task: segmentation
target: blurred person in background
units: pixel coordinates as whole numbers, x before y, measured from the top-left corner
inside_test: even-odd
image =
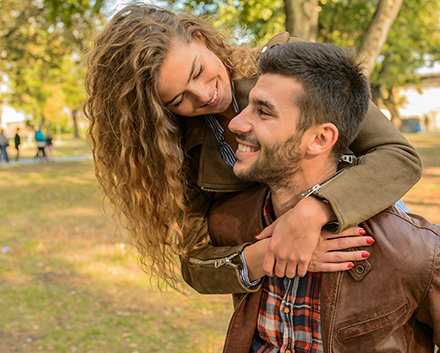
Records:
[[[2,162],[4,158],[8,164],[9,162],[9,157],[7,152],[7,148],[9,145],[8,140],[6,137],[4,133],[4,132],[3,128],[0,133],[0,149],[1,147],[0,162]]]
[[[40,125],[35,133],[35,138],[37,146],[37,153],[35,157],[40,159],[47,160],[46,153],[45,154],[46,139],[43,134],[41,130],[42,127]],[[41,157],[40,155],[41,152]]]
[[[16,132],[14,139],[15,146],[16,152],[16,156],[15,161],[19,162],[19,147],[21,143],[21,139],[19,133],[19,127],[18,129],[17,127]]]
[[[46,155],[48,159],[48,160],[52,160],[53,154],[53,138],[50,132],[48,130],[46,137],[46,145],[45,149],[46,151]]]

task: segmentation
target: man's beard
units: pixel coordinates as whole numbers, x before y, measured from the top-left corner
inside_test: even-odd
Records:
[[[240,171],[235,174],[240,178],[248,181],[264,183],[268,185],[272,188],[288,187],[292,182],[294,177],[301,169],[301,163],[303,159],[303,155],[300,149],[300,145],[303,134],[299,133],[293,135],[283,144],[277,144],[271,147],[266,147],[262,149],[260,144],[256,141],[252,140],[253,144],[257,145],[260,149],[261,154],[255,163],[245,170]],[[244,141],[252,141],[245,136],[239,135],[238,137]]]

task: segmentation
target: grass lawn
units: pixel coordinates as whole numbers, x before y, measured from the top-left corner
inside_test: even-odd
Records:
[[[416,147],[422,159],[423,169],[423,174],[421,180],[402,198],[412,212],[422,215],[432,223],[440,223],[440,134],[410,134],[405,136],[411,144]]]
[[[1,200],[0,213],[0,248],[8,253],[0,253],[0,352],[97,352],[101,353],[124,352],[220,352],[232,307],[229,296],[202,296],[195,294],[185,296],[175,293],[161,294],[148,280],[137,264],[135,251],[119,237],[115,236],[113,224],[104,217],[96,195],[96,184],[92,169],[92,161],[71,163],[35,164],[1,170],[0,189]]]
[[[158,352],[201,353],[220,352],[232,309],[229,296],[202,296],[192,292],[186,296],[173,292],[162,294],[151,284],[136,263],[136,252],[124,241],[123,236],[115,235],[113,224],[103,214],[96,192],[92,161],[83,162],[21,165],[14,168],[0,169],[0,250],[0,352],[36,352],[143,353]],[[422,179],[403,199],[412,211],[425,215],[432,222],[440,222],[440,135],[408,135],[407,137],[421,152],[425,169]],[[88,153],[87,142],[71,140],[64,145],[55,146],[55,153],[76,154]]]

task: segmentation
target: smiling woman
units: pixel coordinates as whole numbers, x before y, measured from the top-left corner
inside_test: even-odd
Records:
[[[231,105],[232,99],[231,87],[228,70],[221,60],[212,52],[208,50],[201,35],[196,33],[197,40],[188,44],[177,39],[172,42],[168,55],[159,71],[158,88],[158,92],[161,99],[165,106],[172,112],[176,114],[189,117],[200,116],[206,114],[214,114],[226,112]],[[168,84],[173,81],[173,85]]]
[[[283,33],[276,35],[263,49],[236,45],[235,40],[221,33],[207,22],[190,14],[176,14],[165,9],[143,4],[126,6],[115,15],[96,39],[88,57],[88,70],[86,80],[87,98],[84,111],[90,122],[89,129],[95,164],[95,174],[106,198],[113,204],[116,217],[128,231],[139,251],[144,271],[175,287],[178,280],[175,268],[175,254],[181,255],[183,278],[199,292],[208,293],[244,292],[251,289],[240,278],[243,265],[240,255],[246,244],[224,248],[213,248],[206,221],[207,213],[214,200],[221,195],[249,187],[248,183],[236,177],[232,169],[236,159],[234,151],[238,145],[234,135],[227,127],[230,120],[246,107],[248,94],[258,79],[257,63],[262,53],[273,46],[300,40]],[[316,198],[305,199],[279,219],[272,228],[274,245],[265,256],[284,273],[305,273],[320,236],[322,226],[331,219],[338,219],[340,231],[354,226],[390,205],[405,193],[420,178],[420,163],[417,153],[372,103],[365,124],[351,147],[354,154],[363,156],[362,162],[325,185],[316,189]],[[337,270],[348,269],[348,265],[361,255],[354,251],[350,260],[338,264]],[[280,257],[277,244],[289,253],[289,259]],[[358,245],[364,244],[366,239],[359,239]]]

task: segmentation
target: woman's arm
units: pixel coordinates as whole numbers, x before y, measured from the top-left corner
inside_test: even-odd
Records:
[[[240,253],[245,250],[245,259],[247,249],[257,249],[261,252],[254,259],[258,260],[259,265],[264,258],[269,239],[264,239],[256,243],[246,242],[224,246],[224,244],[209,244],[202,249],[194,250],[187,256],[181,256],[181,270],[184,280],[196,291],[203,294],[223,294],[252,292],[259,289],[259,285],[249,288],[244,285],[240,278],[240,272],[243,268]],[[320,234],[319,245],[314,253],[309,270],[315,272],[323,272],[348,270],[350,262],[361,260],[365,251],[345,251],[344,249],[371,245],[371,238],[367,236],[358,227],[354,227],[343,234],[335,236],[323,230]],[[207,237],[210,239],[206,218],[193,214],[190,218],[191,227],[184,233],[185,245],[191,245],[198,244]],[[249,273],[249,280],[262,277],[261,268],[255,278],[255,273]],[[256,266],[250,258],[252,268]],[[335,239],[343,236],[347,237],[342,239]]]
[[[239,272],[242,267],[240,256],[241,250],[251,243],[244,243],[232,246],[213,246],[211,242],[201,249],[191,251],[187,256],[180,256],[181,268],[182,275],[185,282],[198,292],[202,294],[224,294],[249,292],[249,290],[240,280]],[[206,238],[210,239],[206,218],[194,215],[190,217],[190,228],[186,230],[184,235],[185,245],[192,245],[201,243]]]
[[[376,214],[395,203],[420,179],[422,172],[421,161],[417,152],[394,126],[380,111],[374,104],[370,103],[366,120],[358,136],[349,148],[360,158],[358,164],[341,174],[330,182],[322,186],[315,195],[328,201],[339,223],[338,231],[342,231],[372,217]]]
[[[314,251],[318,243],[321,227],[329,221],[332,211],[339,225],[334,232],[341,232],[370,218],[393,204],[407,192],[421,177],[421,161],[416,151],[406,140],[403,136],[372,102],[370,105],[368,113],[362,129],[350,148],[359,158],[356,165],[345,169],[327,182],[318,185],[313,195],[318,198],[309,198],[302,200],[281,219],[264,231],[263,237],[272,237],[264,261],[265,274],[281,276],[283,273],[291,276],[296,273],[302,276],[306,273]],[[317,199],[327,200],[323,203]]]

